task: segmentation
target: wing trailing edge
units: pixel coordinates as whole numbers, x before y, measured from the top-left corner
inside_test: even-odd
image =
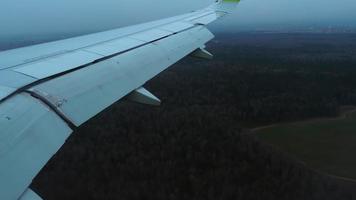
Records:
[[[40,196],[30,189],[28,188],[21,196],[18,200],[43,200]]]

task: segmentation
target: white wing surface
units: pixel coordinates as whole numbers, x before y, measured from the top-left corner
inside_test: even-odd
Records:
[[[220,0],[207,8],[175,17],[129,27],[33,46],[0,52],[0,200],[30,199],[41,199],[28,188],[33,179],[47,162],[65,142],[72,132],[76,128],[115,102],[125,97],[140,102],[159,106],[160,101],[154,96],[142,87],[146,82],[176,62],[188,55],[204,58],[211,58],[211,54],[204,49],[205,44],[213,38],[213,34],[207,29],[206,25],[229,12],[239,1],[235,0]]]

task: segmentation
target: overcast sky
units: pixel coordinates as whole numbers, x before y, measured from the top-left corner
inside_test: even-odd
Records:
[[[5,40],[11,37],[24,38],[36,35],[75,34],[94,32],[138,23],[175,15],[183,13],[206,6],[215,0],[58,0],[54,1],[48,0],[1,0],[0,9],[0,23],[1,27],[0,36],[0,43]],[[214,24],[213,28],[217,29],[231,31],[246,27],[251,28],[274,26],[290,26],[303,24],[318,25],[316,24],[345,25],[356,25],[356,0],[242,0],[235,14],[222,21]]]

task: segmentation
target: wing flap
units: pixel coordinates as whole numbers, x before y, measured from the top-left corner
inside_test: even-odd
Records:
[[[127,38],[122,38],[118,39],[108,42],[83,49],[86,51],[92,52],[105,56],[109,56],[122,52],[126,51],[129,49],[131,49],[139,46],[145,44],[145,43],[146,42],[135,39],[125,37]]]
[[[103,57],[103,56],[96,54],[80,50],[78,50],[73,52],[60,55],[41,60],[36,62],[20,66],[13,69],[13,71],[18,72],[31,77],[38,79],[42,79],[70,70],[74,69],[80,66],[85,65]]]
[[[132,38],[143,41],[148,42],[152,42],[152,41],[160,39],[167,36],[172,35],[172,32],[167,31],[158,29],[154,29],[150,30],[134,34],[129,36],[131,38]]]
[[[33,82],[37,80],[36,79],[10,70],[0,70],[0,104],[2,100],[7,97],[11,94],[15,92],[17,89]]]
[[[211,14],[216,11],[212,10],[207,9],[207,10],[198,14],[192,16],[185,19],[183,20],[188,21],[193,21],[195,20]]]
[[[77,126],[82,124],[110,105],[127,95],[134,90],[142,86],[146,82],[168,67],[195,50],[199,46],[203,46],[207,41],[211,40],[213,36],[207,29],[201,27],[197,27],[172,36],[124,53],[106,60],[94,64],[84,68],[34,86],[30,90],[45,98],[54,105],[69,119]]]
[[[66,139],[72,131],[61,119],[44,104],[38,100],[25,93],[21,93],[12,97],[8,100],[0,104],[0,156],[1,160],[0,169],[0,199],[8,200],[13,199],[18,199],[19,195],[25,191],[35,176],[40,170],[64,143]]]
[[[194,26],[192,23],[188,23],[179,21],[180,22],[177,22],[165,25],[161,27],[160,28],[160,29],[170,31],[174,33],[176,33],[190,28]]]
[[[213,13],[212,13],[208,15],[202,16],[204,17],[197,18],[191,21],[194,23],[197,24],[202,24],[206,25],[214,21],[218,18],[217,14],[215,12]]]

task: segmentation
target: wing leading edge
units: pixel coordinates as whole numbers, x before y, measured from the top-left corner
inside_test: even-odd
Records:
[[[0,54],[0,199],[8,200],[19,199],[41,199],[28,188],[33,179],[47,162],[65,142],[73,130],[115,102],[125,97],[135,101],[158,105],[161,101],[141,87],[149,80],[184,57],[190,55],[202,58],[212,58],[211,54],[204,49],[205,44],[215,36],[207,29],[206,25],[231,11],[239,0],[220,0],[207,8],[183,15],[166,19],[120,29],[54,42],[1,52]]]

